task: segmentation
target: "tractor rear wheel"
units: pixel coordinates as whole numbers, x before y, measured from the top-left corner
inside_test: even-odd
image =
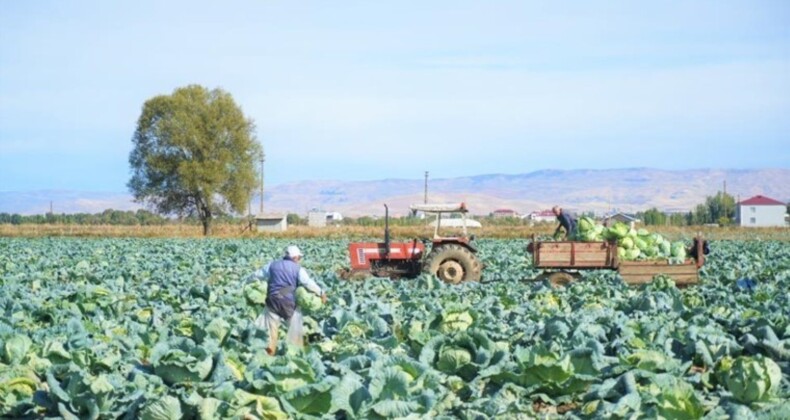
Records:
[[[423,271],[430,274],[438,276],[442,281],[452,284],[457,284],[466,281],[479,281],[481,276],[481,265],[475,254],[460,245],[450,244],[434,248],[429,254],[424,262]]]

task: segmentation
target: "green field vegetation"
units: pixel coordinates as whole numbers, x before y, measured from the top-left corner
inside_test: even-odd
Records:
[[[640,288],[626,286],[613,271],[589,271],[569,286],[555,289],[533,280],[539,273],[525,256],[526,239],[479,239],[484,281],[448,287],[427,274],[413,280],[343,281],[335,273],[347,264],[345,239],[262,239],[0,238],[0,417],[119,418],[389,418],[407,416],[431,418],[603,418],[787,418],[790,409],[790,249],[786,242],[771,240],[715,240],[698,286],[679,290],[664,276]],[[307,254],[303,264],[329,292],[329,302],[305,319],[308,344],[302,351],[286,348],[282,340],[277,358],[265,355],[266,333],[252,323],[261,309],[259,295],[242,280],[258,266],[276,257],[293,241]]]

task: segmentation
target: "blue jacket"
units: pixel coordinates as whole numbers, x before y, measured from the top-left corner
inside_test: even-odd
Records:
[[[572,237],[575,233],[576,229],[576,220],[566,213],[562,212],[557,218],[560,224],[565,230],[568,237]]]
[[[298,285],[299,279],[300,266],[296,263],[287,259],[283,259],[272,262],[269,267],[268,293],[265,305],[276,314],[284,319],[290,319],[294,312],[296,306],[295,291]]]

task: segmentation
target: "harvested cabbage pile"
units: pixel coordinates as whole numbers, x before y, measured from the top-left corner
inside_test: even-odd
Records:
[[[576,239],[587,242],[604,241],[616,242],[618,246],[618,258],[622,260],[649,260],[668,259],[674,263],[682,263],[686,258],[686,245],[681,241],[671,242],[658,233],[651,233],[645,228],[635,229],[622,222],[616,222],[610,227],[606,227],[589,217],[581,217],[577,223],[578,229]]]

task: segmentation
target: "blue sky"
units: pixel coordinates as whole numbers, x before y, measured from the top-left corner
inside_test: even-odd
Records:
[[[266,152],[267,185],[314,179],[363,180],[390,178],[421,179],[426,169],[436,178],[495,173],[524,173],[544,169],[651,167],[663,169],[718,168],[788,168],[790,157],[790,1],[609,1],[605,2],[461,1],[305,1],[149,1],[120,2],[74,1],[0,1],[0,191],[51,189],[124,192],[130,175],[128,160],[135,123],[146,100],[192,83],[228,91],[257,126],[256,133]]]

